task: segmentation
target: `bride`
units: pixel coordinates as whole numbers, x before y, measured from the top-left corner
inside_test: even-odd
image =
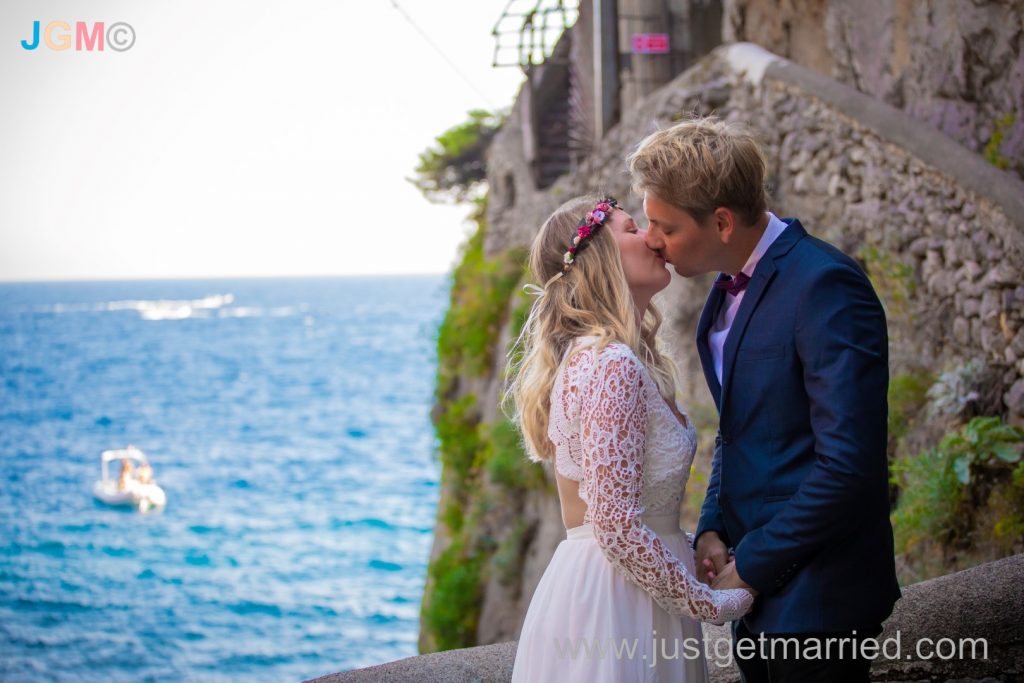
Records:
[[[532,245],[529,264],[534,281],[544,282],[509,361],[512,380],[507,392],[532,460],[553,462],[567,537],[558,546],[535,591],[524,620],[513,669],[512,681],[669,681],[690,683],[708,680],[699,620],[722,624],[748,612],[755,597],[745,589],[714,590],[697,580],[690,537],[679,528],[679,507],[696,446],[695,427],[675,401],[674,367],[654,341],[662,318],[650,299],[671,281],[664,261],[645,245],[644,233],[613,198],[583,197],[569,201],[549,216]]]

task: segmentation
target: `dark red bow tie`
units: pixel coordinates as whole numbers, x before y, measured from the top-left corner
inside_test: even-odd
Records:
[[[746,288],[751,278],[741,271],[734,277],[725,276],[721,279],[714,282],[713,286],[718,289],[724,289],[730,296],[736,296]]]

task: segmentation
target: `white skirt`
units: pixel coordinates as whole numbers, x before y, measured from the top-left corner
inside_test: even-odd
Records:
[[[702,683],[708,680],[701,623],[693,618],[672,616],[656,603],[648,593],[629,581],[607,560],[594,537],[591,523],[568,529],[567,538],[559,544],[532,597],[518,643],[512,677],[513,683],[573,682],[614,683],[651,682]],[[695,575],[693,552],[684,533],[678,527],[678,515],[644,516],[643,521],[654,531],[670,551]]]

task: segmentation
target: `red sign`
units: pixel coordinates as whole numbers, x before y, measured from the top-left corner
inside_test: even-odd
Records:
[[[634,34],[632,40],[632,52],[635,54],[665,54],[669,53],[669,35],[664,33],[646,33],[644,34]]]

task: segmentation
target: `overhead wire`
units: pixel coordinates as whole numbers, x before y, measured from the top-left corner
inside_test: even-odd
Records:
[[[445,53],[396,1],[398,0],[389,0],[391,4],[426,42],[469,87],[480,97],[490,110],[496,109],[489,99],[463,71]]]

